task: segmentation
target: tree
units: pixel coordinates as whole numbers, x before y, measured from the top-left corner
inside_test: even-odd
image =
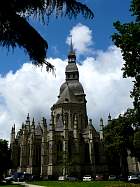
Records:
[[[46,42],[39,33],[30,25],[28,21],[31,16],[35,16],[33,17],[38,18],[44,23],[45,17],[49,18],[49,17],[55,13],[56,17],[61,16],[68,16],[68,18],[76,17],[77,15],[81,13],[85,18],[93,18],[93,13],[85,4],[78,2],[75,0],[20,0],[5,0],[0,3],[0,44],[1,46],[9,48],[10,47],[14,48],[17,46],[24,48],[25,52],[27,52],[30,58],[33,62],[34,64],[39,65],[46,64],[47,70],[54,68],[51,64],[45,61],[46,56],[46,52],[48,47],[47,40]]]
[[[123,56],[124,61],[124,65],[122,69],[123,71],[123,75],[125,78],[128,77],[132,77],[134,80],[134,84],[133,89],[130,96],[134,98],[134,107],[136,120],[136,124],[134,125],[140,126],[140,0],[132,0],[130,10],[134,19],[135,20],[129,23],[122,24],[118,21],[113,24],[117,31],[118,32],[113,34],[112,39],[114,42],[116,46],[120,48]]]
[[[117,119],[113,119],[104,129],[104,140],[105,150],[107,155],[109,166],[110,173],[113,172],[118,175],[119,174],[120,174],[124,177],[127,178],[128,174],[127,154],[127,150],[133,150],[133,129],[131,126],[131,120],[129,113],[133,111],[129,110],[123,115],[120,115]],[[113,164],[113,168],[112,166]]]
[[[140,129],[139,129],[135,131],[134,136],[133,145],[134,143],[134,154],[140,163]]]
[[[5,140],[0,139],[0,180],[1,180],[3,175],[7,170],[8,169],[10,168],[10,151],[8,147],[8,142]]]

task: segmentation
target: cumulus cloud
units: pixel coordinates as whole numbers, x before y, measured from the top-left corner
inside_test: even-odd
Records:
[[[72,28],[68,37],[67,38],[66,43],[69,44],[70,44],[71,38],[72,35],[72,39],[74,48],[76,51],[78,55],[83,55],[87,54],[86,55],[91,53],[92,51],[91,46],[92,48],[93,43],[92,36],[92,30],[90,30],[87,26],[80,23],[77,24],[77,25]]]
[[[130,98],[130,91],[132,88],[132,80],[130,79],[123,79],[122,76],[122,72],[121,70],[123,62],[122,56],[120,50],[114,46],[110,46],[106,52],[101,51],[97,53],[97,55],[96,59],[92,58],[91,57],[86,59],[80,69],[80,75],[83,76],[84,74],[84,78],[80,77],[82,78],[82,82],[86,92],[87,98],[87,107],[89,116],[94,119],[95,123],[95,126],[98,127],[97,124],[97,120],[99,123],[99,117],[103,117],[106,122],[107,118],[107,117],[110,112],[113,118],[117,116],[119,114],[125,112],[127,108],[132,107],[132,101]]]
[[[16,129],[20,128],[21,125],[26,119],[27,112],[28,114],[29,112],[31,117],[35,117],[36,123],[43,116],[47,117],[49,124],[50,113],[50,109],[53,104],[57,101],[57,97],[59,93],[59,89],[61,85],[65,80],[65,67],[67,63],[67,60],[55,59],[50,58],[48,61],[55,65],[56,71],[56,77],[51,73],[47,73],[44,69],[36,68],[31,64],[27,63],[23,65],[21,69],[20,69],[14,73],[10,72],[4,77],[0,77],[0,89],[1,87],[0,96],[0,138],[4,138],[9,139],[11,126],[16,122]],[[119,114],[127,109],[127,108],[132,106],[132,101],[130,100],[129,93],[132,88],[131,80],[122,78],[122,73],[121,69],[123,61],[121,54],[119,49],[111,45],[105,52],[101,51],[97,51],[96,59],[92,57],[87,57],[82,64],[83,65],[78,65],[80,76],[80,81],[84,88],[86,96],[87,102],[87,109],[89,118],[93,119],[94,126],[98,129],[100,117],[103,117],[106,121],[109,111],[113,117],[115,117]]]
[[[49,59],[53,65],[55,63],[57,77],[56,77],[51,73],[47,73],[44,69],[36,68],[31,64],[27,63],[23,65],[21,69],[20,69],[15,73],[10,72],[4,77],[0,77],[0,85],[1,89],[0,96],[0,112],[1,116],[0,121],[0,138],[8,138],[10,133],[11,126],[16,123],[17,130],[21,126],[21,122],[24,122],[28,112],[33,118],[34,116],[37,122],[40,118],[44,116],[49,118],[50,114],[50,107],[56,102],[60,84],[64,79],[64,67],[66,62],[59,59]]]

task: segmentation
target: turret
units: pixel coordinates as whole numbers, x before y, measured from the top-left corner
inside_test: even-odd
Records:
[[[31,134],[34,134],[35,132],[35,122],[33,117],[31,128]]]
[[[43,134],[46,133],[47,129],[47,123],[45,118],[43,117],[41,122],[41,126],[42,128]]]
[[[47,134],[48,136],[47,132],[48,134],[47,129],[47,125],[46,120],[43,116],[41,124],[42,130],[42,135],[41,150],[41,174],[42,178],[43,178],[47,177],[48,173],[48,164],[47,166],[48,162],[48,149]]]
[[[28,112],[27,118],[25,124],[25,128],[29,133],[30,129],[30,117]]]
[[[72,37],[71,39],[70,50],[68,56],[68,65],[66,67],[66,72],[65,70],[66,77],[66,81],[77,80],[79,80],[79,73],[76,63],[76,55],[74,49],[73,50]]]
[[[30,118],[29,113],[28,113],[26,121],[26,125],[30,125]]]
[[[89,137],[90,141],[93,140],[93,136],[92,129],[93,131],[92,119],[89,119],[89,124],[88,122],[89,130]]]
[[[88,122],[89,128],[92,128],[92,119],[89,119],[89,124]]]
[[[111,116],[109,112],[108,119],[108,124],[110,124],[111,120]]]
[[[11,144],[15,142],[15,123],[11,130]]]
[[[100,122],[100,140],[103,140],[103,127],[104,127],[103,123],[103,119],[101,117]]]

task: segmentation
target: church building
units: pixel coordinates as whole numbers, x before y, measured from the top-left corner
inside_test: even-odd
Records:
[[[15,124],[12,128],[11,133],[11,141],[10,145],[11,149],[11,157],[13,165],[11,169],[18,171],[31,173],[31,174],[43,177],[56,178],[60,176],[65,176],[69,175],[79,177],[88,174],[94,177],[97,174],[103,174],[107,172],[106,162],[103,149],[102,138],[102,128],[100,133],[96,131],[92,123],[92,119],[88,119],[86,107],[86,95],[82,85],[79,81],[79,72],[76,63],[76,55],[71,41],[70,51],[68,55],[68,63],[65,70],[65,82],[61,85],[59,94],[57,102],[51,107],[51,121],[48,125],[44,116],[39,124],[35,124],[34,117],[31,121],[29,113],[26,120],[22,125],[21,129],[15,134]],[[103,127],[103,121],[101,118],[100,122],[100,126]]]

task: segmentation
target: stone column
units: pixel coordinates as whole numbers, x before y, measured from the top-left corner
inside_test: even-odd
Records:
[[[47,129],[47,125],[46,120],[44,117],[42,120],[42,128],[43,132],[42,136],[41,151],[41,174],[42,178],[46,178],[48,175],[48,153],[47,138],[47,132],[48,134]]]
[[[30,139],[30,143],[29,147],[30,145],[29,159],[29,165],[30,173],[33,174],[34,174],[34,168],[35,164],[34,161],[35,157],[34,153],[35,149],[34,151],[35,147],[35,126],[34,117],[32,122],[31,129]]]
[[[63,153],[63,158],[64,162],[63,160],[64,165],[63,170],[63,174],[64,176],[68,175],[68,155],[69,157],[68,152],[68,117],[65,113],[63,121],[64,126],[63,137],[64,135],[63,145],[63,149],[64,155]]]
[[[20,149],[21,150],[20,153],[20,169],[18,169],[22,172],[25,172],[27,167],[27,158],[28,160],[27,155],[27,145],[28,147],[27,142],[27,133],[25,127],[23,128],[23,132],[22,139]]]
[[[92,121],[90,118],[89,123],[89,151],[90,159],[91,169],[91,173],[95,176],[96,171],[95,170],[95,161],[94,146],[94,140],[92,128]]]
[[[54,174],[54,162],[55,158],[53,157],[55,157],[54,150],[54,130],[55,132],[54,127],[54,117],[52,113],[51,115],[51,122],[49,132],[48,148],[49,155],[48,166],[48,174],[49,176],[53,176]]]
[[[75,169],[74,167],[75,171],[74,172],[78,173],[76,174],[80,176],[81,169],[80,166],[81,159],[80,156],[79,137],[78,121],[77,115],[75,115],[74,120],[74,128],[73,132],[74,138],[74,154],[73,161],[74,159]]]

